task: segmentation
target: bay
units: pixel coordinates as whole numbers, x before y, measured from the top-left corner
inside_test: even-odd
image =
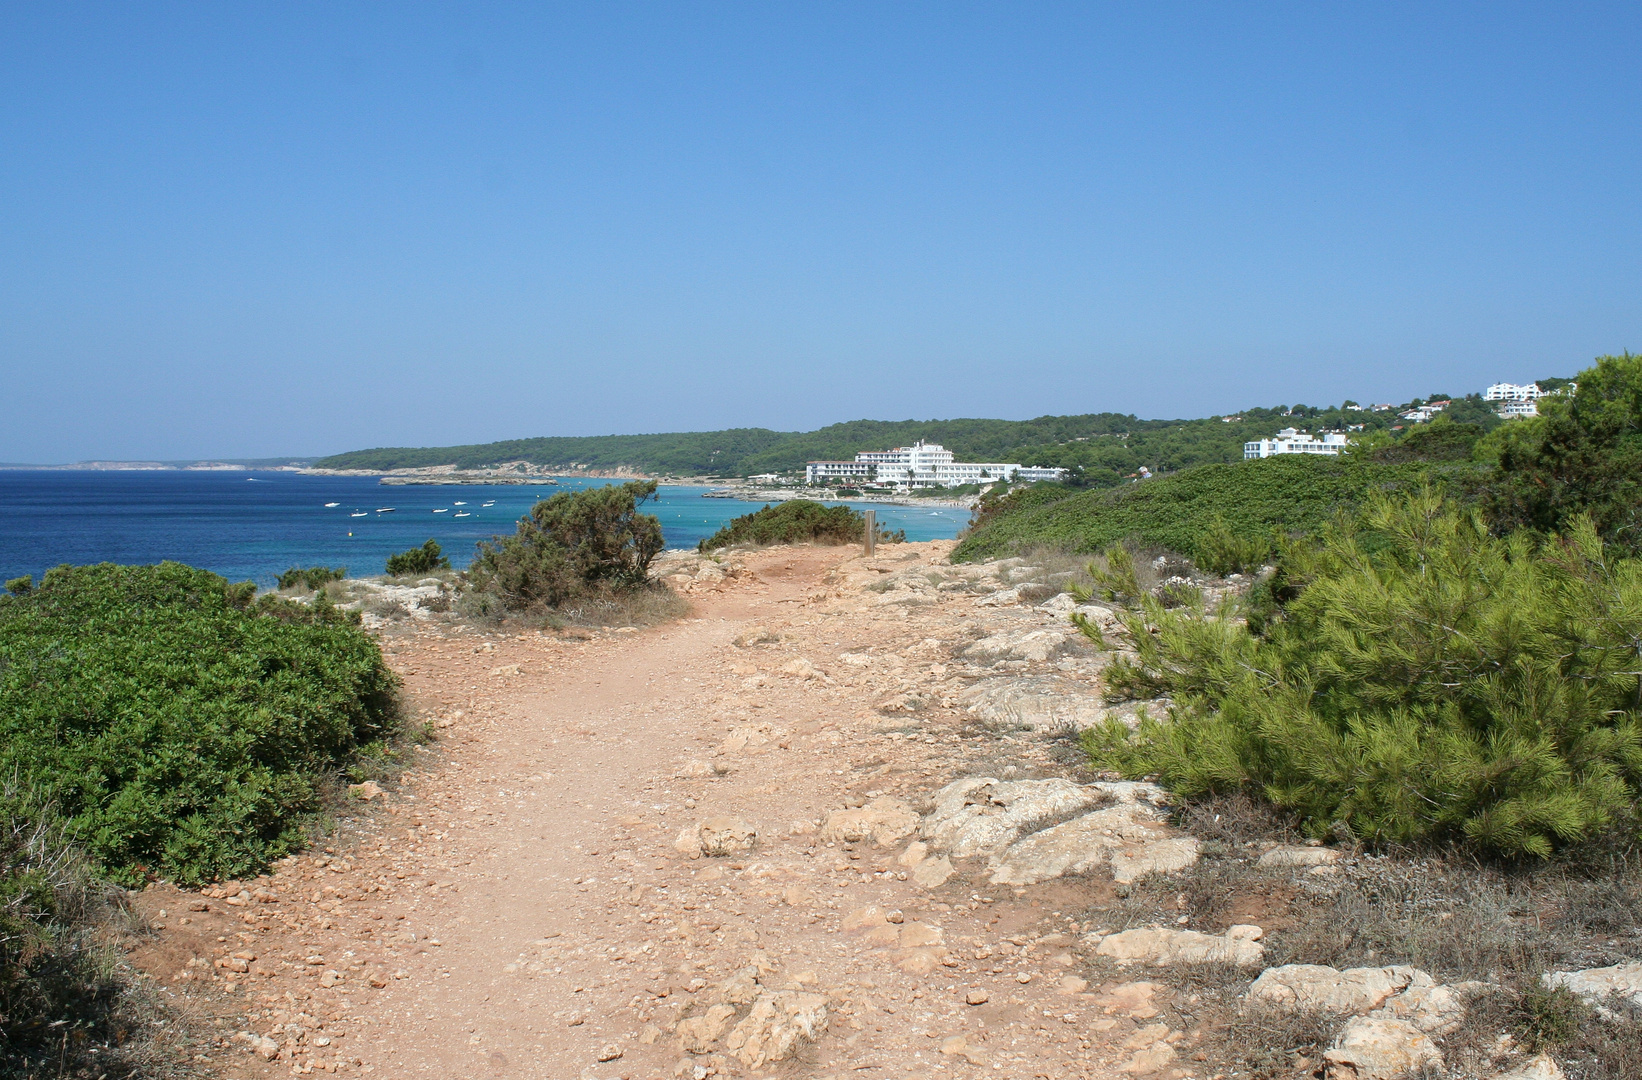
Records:
[[[357,577],[381,574],[388,556],[436,538],[459,569],[471,562],[476,542],[509,532],[534,503],[554,493],[619,482],[602,478],[562,477],[558,486],[385,486],[372,477],[307,475],[287,472],[182,471],[0,470],[0,581],[28,573],[38,577],[53,565],[103,562],[142,563],[175,560],[268,588],[279,573],[292,566],[344,566]],[[664,486],[644,509],[660,518],[668,548],[691,548],[732,518],[758,509],[764,503],[701,497],[708,487]],[[858,508],[872,507],[886,530],[904,529],[913,541],[955,537],[970,514],[959,508],[850,503]]]

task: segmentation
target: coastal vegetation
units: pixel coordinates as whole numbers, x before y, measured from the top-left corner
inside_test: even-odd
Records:
[[[1111,492],[1024,492],[981,503],[975,528],[954,557],[971,558],[1051,541],[1073,550],[1106,552],[1088,570],[1101,599],[1121,606],[1131,653],[1106,669],[1107,692],[1118,698],[1168,698],[1169,716],[1144,719],[1136,731],[1112,722],[1085,737],[1093,763],[1132,776],[1152,776],[1189,798],[1247,794],[1293,816],[1308,833],[1382,845],[1453,842],[1506,859],[1541,858],[1617,836],[1626,845],[1638,839],[1642,774],[1642,558],[1638,557],[1636,466],[1642,463],[1642,359],[1606,356],[1577,376],[1578,393],[1548,400],[1543,416],[1495,428],[1454,421],[1339,459],[1276,458],[1233,466],[1206,466]],[[1170,549],[1219,574],[1269,567],[1249,593],[1205,612],[1192,589],[1166,595],[1136,584],[1133,551]],[[1086,635],[1103,640],[1092,622],[1078,621]]]
[[[506,613],[544,614],[571,604],[611,603],[659,588],[648,579],[648,566],[664,546],[659,518],[639,511],[642,504],[656,495],[655,481],[636,481],[556,494],[536,504],[518,524],[514,535],[479,543],[475,559],[465,574],[465,609],[483,615],[497,608]]]
[[[1246,462],[1206,465],[1115,489],[1078,490],[1061,485],[1036,485],[994,498],[982,498],[968,533],[952,556],[959,563],[999,556],[1030,546],[1048,546],[1092,554],[1120,542],[1171,550],[1198,560],[1220,563],[1228,534],[1261,543],[1275,531],[1313,533],[1340,512],[1363,504],[1376,492],[1406,490],[1436,481],[1462,491],[1474,487],[1481,472],[1467,462],[1444,465],[1421,462],[1386,465],[1334,457],[1291,455]]]
[[[49,1076],[131,1076],[169,1056],[154,1040],[154,1001],[123,965],[116,942],[126,919],[122,889],[162,877],[186,884],[256,874],[272,860],[303,847],[338,776],[386,758],[399,726],[395,679],[355,614],[338,611],[321,590],[310,605],[254,595],[256,588],[175,563],[57,567],[36,584],[12,582],[0,610],[0,1073]]]
[[[386,573],[392,577],[425,575],[441,569],[448,569],[451,565],[449,559],[443,555],[441,547],[435,539],[430,538],[421,547],[412,549],[390,556],[386,564]]]
[[[1615,829],[1635,833],[1635,802],[1642,791],[1642,561],[1617,556],[1583,517],[1553,544],[1538,544],[1526,533],[1494,537],[1478,512],[1426,490],[1373,497],[1361,515],[1337,519],[1317,537],[1287,541],[1249,619],[1205,619],[1203,611],[1142,596],[1127,621],[1137,658],[1114,660],[1106,680],[1115,695],[1173,700],[1169,720],[1147,719],[1135,733],[1114,720],[1088,736],[1094,762],[1130,775],[1152,775],[1187,797],[1248,790],[1300,819],[1304,831],[1382,845],[1458,839],[1499,855],[1541,857]]]
[[[301,846],[326,781],[361,754],[378,753],[397,728],[396,681],[357,618],[326,603],[296,604],[270,597],[253,604],[254,588],[173,562],[150,566],[58,567],[25,595],[0,597],[0,773],[17,781],[39,805],[52,805],[100,875],[133,886],[155,875],[190,883],[249,873]]]
[[[347,572],[345,567],[332,568],[319,566],[304,568],[292,567],[277,577],[277,587],[283,591],[295,590],[312,591],[322,589],[328,582],[344,580]]]
[[[436,448],[381,448],[343,453],[315,462],[320,468],[380,471],[450,465],[471,470],[517,461],[568,472],[634,470],[656,475],[743,476],[801,470],[808,460],[851,459],[857,451],[908,445],[920,439],[942,443],[965,461],[1012,461],[1067,468],[1078,486],[1113,487],[1145,467],[1158,474],[1205,464],[1241,461],[1244,443],[1290,425],[1317,428],[1360,427],[1364,436],[1382,432],[1393,442],[1403,424],[1394,412],[1298,404],[1248,409],[1234,416],[1148,421],[1128,414],[1108,413],[1041,417],[1023,421],[977,419],[883,421],[861,420],[831,425],[809,433],[755,429],[575,438],[553,437]],[[1452,400],[1444,414],[1488,432],[1501,423],[1489,406],[1476,394]],[[1433,394],[1409,404],[1450,397]]]
[[[765,506],[759,510],[733,519],[711,536],[699,542],[698,550],[708,552],[732,545],[764,546],[799,543],[840,544],[861,543],[865,537],[865,514],[842,505],[827,506],[815,501],[798,499]],[[889,543],[902,542],[905,538],[904,530],[889,532],[879,527],[878,541]]]

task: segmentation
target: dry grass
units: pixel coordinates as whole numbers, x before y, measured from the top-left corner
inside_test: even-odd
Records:
[[[1629,850],[1537,867],[1486,866],[1446,853],[1356,854],[1333,876],[1255,868],[1255,859],[1272,841],[1296,842],[1288,820],[1244,797],[1192,802],[1179,811],[1179,821],[1204,843],[1204,857],[1196,867],[1171,877],[1153,876],[1115,890],[1114,900],[1084,913],[1087,923],[1116,929],[1159,924],[1216,932],[1241,922],[1265,927],[1266,967],[1303,962],[1341,968],[1400,964],[1419,967],[1445,983],[1476,980],[1499,988],[1473,999],[1465,1025],[1440,1040],[1450,1077],[1492,1077],[1499,1071],[1499,1038],[1508,1034],[1518,1048],[1545,1049],[1558,1058],[1571,1080],[1636,1080],[1642,1076],[1642,1016],[1620,1007],[1606,1020],[1568,994],[1548,994],[1539,981],[1545,971],[1589,968],[1642,959],[1642,877]],[[1231,969],[1171,967],[1147,973],[1175,988],[1176,1025],[1201,1025],[1209,1071],[1242,1078],[1305,1076],[1339,1029],[1341,1021],[1246,1012],[1240,999],[1251,976]]]

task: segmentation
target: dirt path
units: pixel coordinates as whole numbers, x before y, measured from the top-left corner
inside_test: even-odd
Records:
[[[394,1077],[946,1076],[1105,1077],[1132,1054],[1125,1042],[1159,1013],[1146,991],[1088,984],[1080,921],[1110,896],[1111,883],[1091,877],[1016,889],[987,886],[980,869],[959,863],[949,880],[918,863],[903,834],[887,845],[818,832],[829,812],[895,795],[915,804],[952,777],[1006,766],[1031,776],[1053,769],[1040,743],[976,737],[959,706],[951,656],[978,634],[973,596],[894,604],[868,588],[881,572],[844,550],[797,548],[750,555],[742,572],[693,591],[694,618],[654,629],[574,640],[550,634],[494,636],[435,627],[386,635],[385,648],[415,707],[442,725],[428,763],[344,829],[330,848],[287,861],[269,877],[196,895],[155,886],[139,902],[162,931],[135,959],[221,1032],[218,1045],[202,1047],[201,1064],[228,1077],[346,1072]],[[700,858],[678,839],[705,821],[734,847],[744,826],[757,832],[749,850]],[[941,561],[950,544],[893,548],[894,566]]]

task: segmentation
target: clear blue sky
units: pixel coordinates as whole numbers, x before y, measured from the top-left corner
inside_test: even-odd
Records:
[[[1256,404],[1389,400],[1574,371],[1599,353],[1642,348],[1642,82],[1635,77],[1642,13],[1638,5],[1388,4],[617,4],[547,5],[6,3],[0,3],[0,368],[7,396],[0,461],[247,456],[530,436],[760,426],[797,430],[851,418],[1011,417],[1112,410],[1155,416],[1199,416]]]

